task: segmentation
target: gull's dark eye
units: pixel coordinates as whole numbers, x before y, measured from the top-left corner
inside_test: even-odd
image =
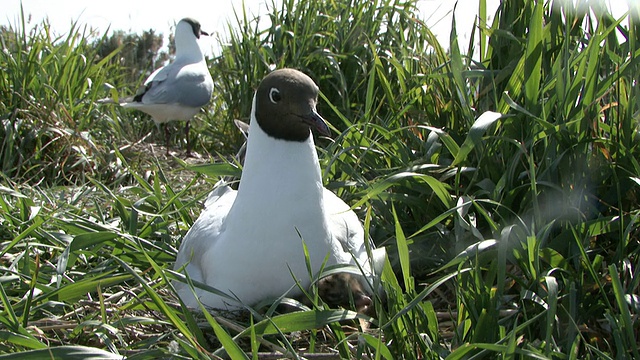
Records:
[[[271,88],[269,92],[269,97],[271,102],[275,104],[279,102],[281,99],[280,93],[278,89],[276,88]]]

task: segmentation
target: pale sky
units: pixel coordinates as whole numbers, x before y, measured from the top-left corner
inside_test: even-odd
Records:
[[[60,35],[68,31],[72,20],[78,20],[78,24],[85,24],[101,31],[101,35],[111,24],[111,30],[122,30],[140,33],[144,30],[153,29],[168,36],[174,23],[187,16],[193,17],[201,23],[204,30],[211,33],[225,31],[226,19],[233,19],[233,8],[241,8],[243,0],[222,1],[180,0],[175,7],[165,6],[172,3],[153,0],[113,0],[93,1],[71,0],[1,0],[2,4],[0,11],[0,24],[18,24],[21,2],[24,8],[25,16],[31,15],[31,24],[40,23],[44,18],[48,18],[55,33]],[[454,2],[450,0],[419,0],[420,18],[425,21],[439,37],[443,45],[448,43],[451,20],[450,15]],[[456,15],[457,22],[463,24],[464,32],[470,32],[478,6],[478,0],[459,0]],[[265,14],[268,5],[273,0],[244,0],[249,13],[256,15]],[[488,14],[495,12],[499,0],[488,0],[489,8]],[[204,40],[203,49],[211,48],[216,37]],[[275,0],[279,7],[282,0]],[[208,46],[205,41],[211,42]]]
[[[110,0],[94,1],[72,0],[1,0],[0,25],[19,24],[20,5],[24,6],[25,16],[31,16],[31,25],[39,24],[45,17],[49,19],[53,32],[58,35],[66,34],[73,19],[81,25],[86,25],[100,31],[102,35],[111,24],[111,30],[122,30],[140,33],[144,30],[152,29],[168,38],[173,25],[183,17],[193,17],[201,23],[204,30],[210,33],[226,33],[226,19],[233,19],[233,8],[241,8],[242,0],[221,1],[179,0],[174,7],[165,6],[172,3],[155,0]],[[452,0],[419,0],[418,5],[420,16],[437,36],[441,44],[446,47],[449,42],[452,9],[456,2]],[[461,46],[466,47],[473,22],[478,10],[478,0],[457,0],[456,19]],[[258,15],[265,14],[267,7],[273,0],[245,0],[244,2],[250,14]],[[628,8],[625,0],[605,0],[612,7],[614,16],[621,16]],[[215,37],[203,37],[201,45],[209,54],[217,42]],[[487,13],[491,21],[500,0],[487,0],[488,9]],[[274,0],[278,6],[282,0]]]

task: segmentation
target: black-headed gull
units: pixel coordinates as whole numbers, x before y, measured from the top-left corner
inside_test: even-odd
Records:
[[[184,18],[176,24],[175,37],[176,56],[173,62],[154,71],[145,81],[144,85],[135,96],[119,99],[119,104],[124,107],[136,109],[151,115],[154,121],[158,126],[169,121],[180,120],[186,121],[185,130],[187,141],[187,155],[190,155],[189,124],[191,118],[197,114],[201,108],[209,103],[213,89],[213,81],[206,63],[204,55],[198,43],[199,36],[208,34],[202,30],[199,22],[191,18]],[[167,156],[169,153],[169,133],[165,126],[165,136]],[[99,103],[113,103],[113,99],[100,99]]]
[[[307,75],[292,69],[280,69],[272,72],[263,79],[254,96],[244,165],[238,191],[223,183],[217,186],[207,200],[207,205],[182,241],[174,268],[186,272],[191,279],[206,284],[235,298],[240,302],[197,288],[192,288],[183,282],[174,282],[178,295],[188,307],[198,308],[198,303],[193,294],[205,305],[212,308],[234,310],[244,305],[252,306],[264,300],[275,299],[283,295],[298,296],[301,292],[295,285],[297,279],[303,289],[311,284],[312,275],[323,267],[339,264],[358,264],[367,274],[373,276],[384,260],[384,249],[375,249],[371,260],[367,253],[363,227],[357,216],[347,204],[330,191],[323,187],[320,168],[311,129],[316,129],[320,134],[329,135],[329,128],[316,110],[319,89]],[[310,269],[308,269],[303,244],[308,252]]]

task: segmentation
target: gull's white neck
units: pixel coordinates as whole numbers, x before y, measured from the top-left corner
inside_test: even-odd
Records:
[[[314,204],[320,205],[323,189],[320,169],[317,155],[312,135],[303,142],[281,140],[269,136],[259,126],[254,114],[252,113],[247,144],[246,156],[236,202],[241,202],[250,199],[255,202],[257,198],[278,200],[286,202],[294,202],[293,207],[297,204],[307,206]],[[255,98],[253,108],[255,110]],[[314,199],[315,201],[307,202]]]
[[[188,23],[181,22],[177,26],[175,35],[176,57],[176,62],[192,63],[199,62],[204,60],[204,55],[200,47],[191,27]]]

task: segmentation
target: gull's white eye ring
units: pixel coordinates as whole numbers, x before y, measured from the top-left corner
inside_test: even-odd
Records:
[[[280,91],[276,88],[271,88],[269,92],[269,97],[271,102],[275,104],[277,103],[281,100]]]

